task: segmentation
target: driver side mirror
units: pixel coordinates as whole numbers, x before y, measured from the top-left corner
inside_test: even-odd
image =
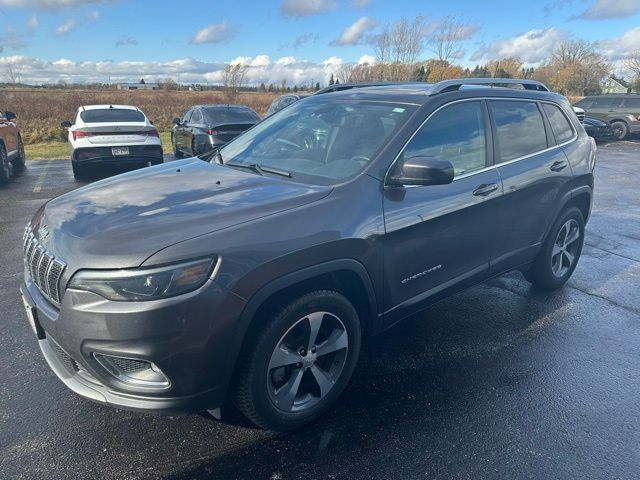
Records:
[[[72,125],[70,121],[64,121],[60,124],[62,128],[71,128]]]
[[[181,123],[181,122],[180,118],[176,118],[178,117],[174,118],[172,123],[175,125],[180,125]]]
[[[450,161],[435,157],[418,156],[399,162],[394,166],[387,179],[386,184],[388,186],[398,187],[412,185],[418,185],[422,186],[431,185],[442,185],[449,184],[453,181],[454,175],[454,167]]]
[[[5,114],[5,118],[10,121],[11,120],[13,120],[17,118],[17,116],[15,113],[10,111],[6,111]]]

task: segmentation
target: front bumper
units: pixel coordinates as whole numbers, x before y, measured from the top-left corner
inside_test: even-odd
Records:
[[[196,291],[179,297],[150,302],[110,302],[88,292],[67,290],[59,310],[48,302],[34,283],[27,277],[20,289],[25,300],[34,313],[35,327],[40,349],[51,369],[72,391],[91,400],[125,409],[172,412],[196,412],[221,406],[224,401],[232,369],[228,363],[228,347],[245,302],[213,281]],[[95,353],[150,362],[158,366],[170,381],[169,387],[153,388],[131,385],[121,381],[104,368],[95,358]]]

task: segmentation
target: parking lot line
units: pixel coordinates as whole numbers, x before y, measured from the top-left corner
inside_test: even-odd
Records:
[[[45,179],[49,168],[51,164],[52,160],[48,160],[42,171],[39,176],[33,190],[33,193],[38,193],[40,192]]]

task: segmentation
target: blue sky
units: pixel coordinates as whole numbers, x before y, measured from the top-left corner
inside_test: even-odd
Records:
[[[248,76],[251,82],[288,80],[297,83],[315,80],[324,83],[328,75],[345,63],[372,61],[373,48],[367,40],[386,24],[404,17],[411,19],[421,14],[434,27],[445,16],[455,16],[469,25],[469,35],[463,44],[464,54],[456,61],[466,67],[504,56],[515,56],[532,65],[545,58],[560,40],[574,36],[596,43],[614,63],[634,49],[640,49],[640,0],[551,0],[539,2],[522,2],[516,7],[513,1],[480,2],[468,0],[449,2],[362,0],[193,1],[77,0],[0,0],[0,76],[3,62],[18,64],[23,80],[31,82],[133,80],[143,76],[148,79],[171,77],[182,82],[216,82],[225,63],[238,61],[251,65]],[[431,56],[426,48],[422,58]]]

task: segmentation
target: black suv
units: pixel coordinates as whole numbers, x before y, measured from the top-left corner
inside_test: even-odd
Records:
[[[355,369],[362,338],[382,331],[437,300],[503,272],[518,269],[539,289],[562,287],[574,270],[580,255],[592,201],[596,149],[563,96],[548,92],[540,82],[499,79],[464,79],[414,87],[373,87],[308,97],[271,116],[213,154],[208,164],[194,157],[103,180],[58,197],[40,208],[24,232],[25,280],[21,288],[27,313],[49,365],[70,389],[90,399],[120,407],[145,410],[196,411],[215,409],[230,401],[258,426],[289,430],[314,419],[338,399]]]

